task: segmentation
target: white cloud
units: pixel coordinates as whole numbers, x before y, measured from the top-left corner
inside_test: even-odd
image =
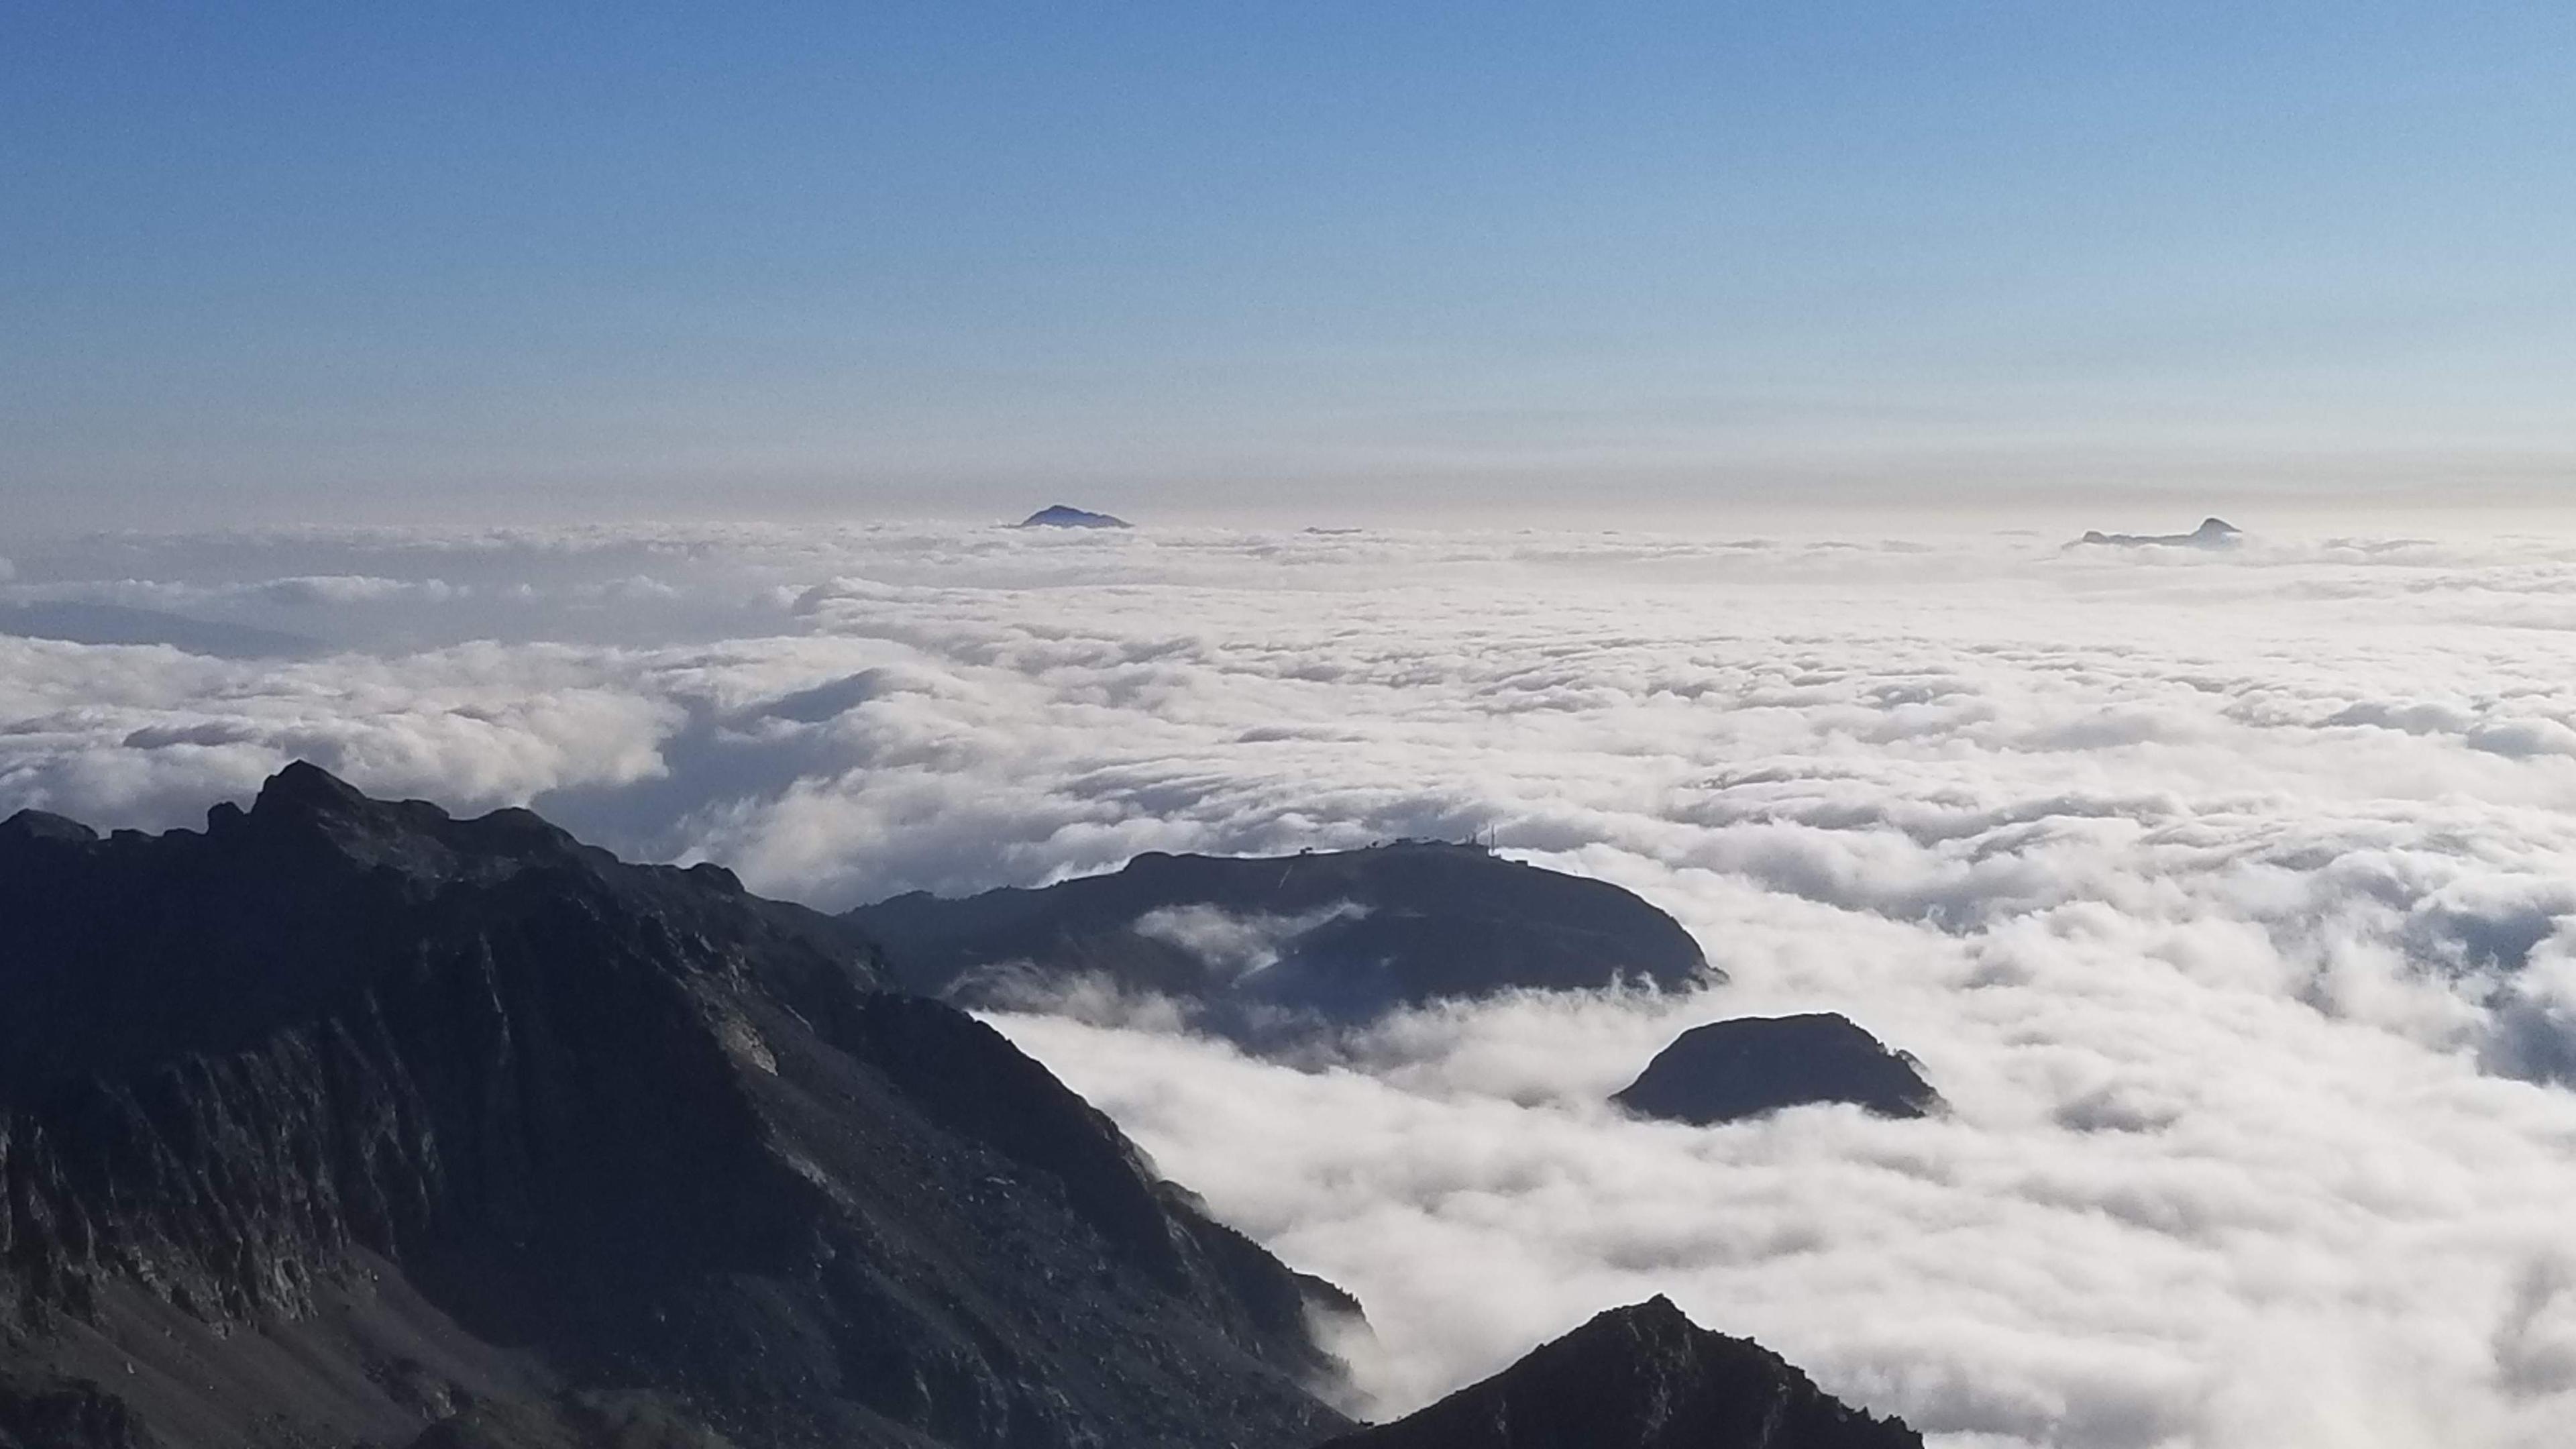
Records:
[[[247,590],[264,601],[296,607],[331,607],[398,599],[449,600],[465,592],[441,579],[402,580],[366,575],[309,575],[265,581]]]
[[[116,825],[168,826],[196,821],[213,799],[242,797],[286,759],[309,758],[377,792],[434,797],[464,808],[520,802],[546,789],[582,784],[627,785],[665,773],[658,747],[678,709],[611,682],[597,659],[541,647],[465,646],[389,660],[354,655],[288,665],[210,660],[163,648],[97,647],[0,638],[0,809],[32,805]]]
[[[1198,904],[1158,908],[1137,919],[1132,928],[1140,935],[1177,946],[1198,960],[1209,975],[1224,983],[1238,983],[1275,965],[1289,942],[1332,921],[1363,915],[1367,908],[1347,901],[1292,915],[1252,912],[1230,912],[1214,905]]]
[[[1506,1002],[1407,1016],[1350,1045],[1340,1066],[1301,1073],[1176,1033],[1178,1016],[1123,998],[1007,1027],[1135,1130],[1165,1167],[1291,1258],[1360,1292],[1378,1325],[1369,1385],[1399,1406],[1484,1371],[1605,1303],[1669,1290],[1706,1323],[1764,1337],[1839,1390],[1915,1417],[1945,1445],[2554,1445],[2576,1401],[2576,1094],[2576,953],[2576,698],[2563,643],[2576,618],[2576,547],[2562,540],[2259,540],[2230,554],[2066,555],[2031,537],[1897,544],[1556,534],[1058,535],[908,526],[327,534],[113,541],[41,563],[42,587],[328,628],[339,655],[287,664],[0,639],[0,809],[36,803],[108,824],[175,824],[301,752],[376,788],[478,805],[530,799],[630,854],[727,860],[758,887],[836,905],[917,886],[962,890],[1113,866],[1142,849],[1281,850],[1493,829],[1512,854],[1621,881],[1677,913],[1734,979],[1707,995]],[[1707,1132],[1623,1120],[1600,1104],[1683,1026],[1723,1013],[1837,1009],[1923,1059],[1953,1114],[1904,1124],[1823,1109]],[[1165,922],[1239,968],[1271,939],[1243,922]],[[349,584],[328,609],[276,595],[278,582]]]

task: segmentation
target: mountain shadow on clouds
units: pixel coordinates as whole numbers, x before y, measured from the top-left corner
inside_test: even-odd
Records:
[[[1921,1449],[1922,1437],[1898,1419],[1877,1417],[1825,1395],[1806,1375],[1758,1344],[1700,1329],[1665,1297],[1609,1311],[1491,1377],[1399,1421],[1333,1439],[1322,1449]]]
[[[1839,1014],[1821,1013],[1772,1018],[1738,1018],[1692,1028],[1659,1053],[1636,1080],[1611,1100],[1640,1115],[1704,1126],[1736,1121],[1800,1105],[1842,1102],[1890,1118],[1920,1118],[1941,1109],[1941,1097],[1920,1075],[1912,1057],[1889,1049],[1864,1029]]]
[[[1346,1424],[1309,1391],[1336,1371],[1308,1325],[1356,1306],[1207,1216],[1098,1113],[998,1034],[948,1005],[888,991],[870,947],[842,921],[749,895],[721,868],[631,867],[519,809],[461,821],[426,803],[373,801],[311,765],[272,778],[249,810],[218,805],[204,831],[102,838],[70,820],[28,813],[0,829],[0,1444],[96,1449],[351,1445],[461,1449],[834,1444],[968,1449],[1311,1444]]]
[[[1300,1041],[1321,1030],[1367,1024],[1398,1008],[1522,989],[1583,990],[1636,981],[1670,989],[1716,976],[1689,933],[1664,912],[1618,886],[1506,860],[1476,846],[1403,841],[1360,850],[1245,859],[1148,853],[1116,872],[1034,889],[1000,889],[956,900],[915,892],[855,910],[845,918],[884,946],[887,967],[905,988],[974,1005],[1045,1008],[1091,987],[1167,999],[1194,1025],[1256,1047]]]
[[[319,653],[323,643],[306,636],[117,605],[74,601],[0,602],[0,635],[99,645],[164,645],[189,653],[220,658],[296,658]]]

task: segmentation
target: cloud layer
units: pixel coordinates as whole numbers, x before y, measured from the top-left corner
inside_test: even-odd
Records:
[[[2576,1035],[2576,546],[2555,538],[2262,540],[2231,553],[2068,554],[2028,536],[1896,542],[1540,534],[1062,534],[914,527],[242,535],[21,546],[0,601],[93,600],[316,636],[328,652],[293,662],[0,639],[0,811],[35,804],[110,825],[182,825],[292,756],[464,808],[528,800],[629,855],[727,861],[757,887],[835,907],[916,886],[959,891],[1109,866],[1142,849],[1277,850],[1491,830],[1510,854],[1618,880],[1676,913],[1733,980],[1694,996],[1511,1001],[1396,1020],[1317,1071],[1249,1060],[1147,1011],[1001,1019],[1231,1219],[1363,1297],[1378,1327],[1364,1386],[1391,1410],[1487,1371],[1598,1306],[1667,1290],[1705,1323],[1763,1337],[1839,1391],[1905,1414],[1947,1446],[2543,1445],[2576,1409]],[[1897,1124],[1824,1108],[1711,1131],[1623,1121],[1600,1103],[1683,1027],[1726,1014],[1835,1009],[1922,1058],[1951,1115]],[[1260,958],[1244,922],[1171,921],[1239,970]]]

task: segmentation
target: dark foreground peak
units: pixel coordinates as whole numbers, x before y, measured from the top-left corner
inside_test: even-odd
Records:
[[[1332,1440],[1324,1449],[1921,1449],[1921,1437],[1899,1420],[1879,1418],[1825,1395],[1806,1375],[1758,1344],[1701,1329],[1660,1295],[1640,1304],[1609,1310],[1489,1378],[1404,1419]]]
[[[228,1449],[287,1444],[552,1449],[615,1445],[1194,1446],[1300,1449],[1343,1423],[1306,1390],[1333,1368],[1309,1335],[1309,1315],[1352,1305],[1205,1215],[1097,1112],[990,1028],[943,1004],[882,991],[870,945],[839,921],[747,894],[721,870],[627,866],[520,810],[460,821],[427,804],[374,800],[311,766],[280,772],[249,812],[218,808],[204,833],[95,835],[22,815],[0,833],[0,1411],[0,1444]]]

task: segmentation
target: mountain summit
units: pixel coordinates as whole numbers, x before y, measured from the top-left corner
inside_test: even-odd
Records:
[[[991,1029],[940,1003],[887,992],[871,946],[837,920],[749,895],[723,869],[628,866],[520,809],[459,821],[428,803],[375,801],[309,764],[270,779],[250,809],[218,805],[203,832],[98,835],[58,817],[22,813],[0,830],[0,1441],[73,1449],[358,1445],[436,1449],[837,1444],[967,1449],[1310,1444],[1344,1423],[1307,1391],[1334,1369],[1308,1333],[1314,1315],[1354,1309],[1330,1286],[1291,1272],[1158,1176],[1110,1122]]]
[[[1702,1329],[1660,1295],[1647,1302],[1604,1312],[1575,1331],[1537,1349],[1508,1369],[1403,1419],[1332,1440],[1322,1449],[1922,1449],[1922,1438],[1900,1420],[1879,1418],[1827,1396],[1806,1375],[1755,1343]]]

